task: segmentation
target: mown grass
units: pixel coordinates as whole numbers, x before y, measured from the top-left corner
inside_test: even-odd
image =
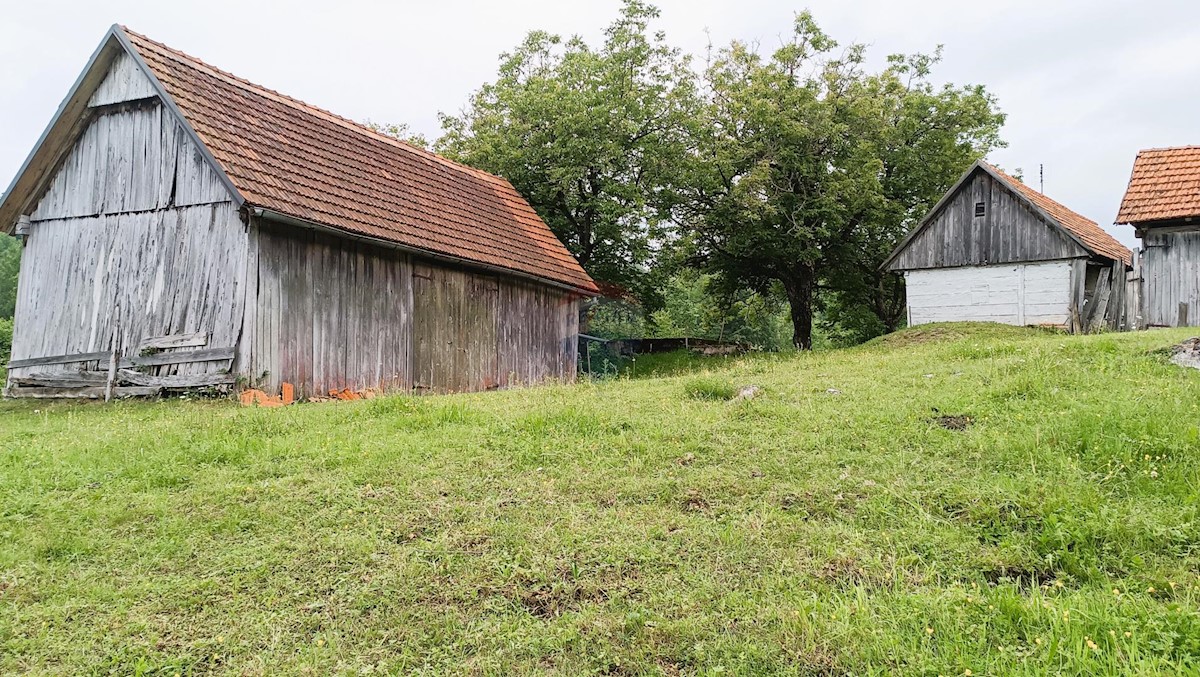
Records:
[[[0,672],[59,674],[357,673],[480,674],[1181,674],[1200,670],[1200,435],[1200,373],[1175,367],[1156,351],[1188,336],[1187,330],[1072,337],[1015,329],[952,325],[904,332],[857,349],[798,356],[766,355],[724,360],[710,372],[428,399],[401,397],[254,411],[219,402],[122,403],[111,405],[0,403]],[[762,388],[751,401],[696,396],[746,384]],[[963,429],[947,429],[938,417],[959,417]]]

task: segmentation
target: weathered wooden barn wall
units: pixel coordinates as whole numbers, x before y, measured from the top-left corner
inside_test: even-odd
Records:
[[[66,156],[34,210],[20,270],[12,360],[117,350],[123,355],[133,355],[145,338],[204,332],[208,348],[233,348],[238,342],[244,304],[244,271],[247,252],[245,230],[227,191],[172,116],[135,86],[107,87],[81,138]],[[156,366],[153,371],[160,375],[203,373],[231,368],[227,360]],[[56,371],[103,367],[93,362],[54,365]],[[46,368],[15,368],[10,375],[19,376]],[[139,98],[135,103],[121,103],[122,96]]]
[[[250,371],[252,383],[276,393],[284,382],[292,383],[303,396],[323,396],[334,390],[378,390],[429,393],[461,392],[536,383],[550,379],[569,380],[575,378],[578,297],[572,293],[502,275],[484,273],[417,258],[394,249],[256,219],[251,248],[258,256],[257,286],[246,312],[251,326]]]
[[[906,270],[1067,259],[1089,255],[1083,248],[1043,220],[985,172],[977,172],[971,182],[943,207],[933,219],[887,267],[891,270]],[[975,205],[979,202],[985,203],[985,215],[975,217]]]
[[[1143,237],[1141,269],[1142,273],[1142,313],[1145,326],[1200,326],[1200,231],[1156,231],[1150,228]]]
[[[328,395],[329,390],[406,390],[411,387],[412,268],[407,255],[397,250],[387,249],[290,226],[256,220],[254,230],[257,255],[257,292],[246,309],[254,324],[246,339],[251,355],[248,371],[252,384],[277,394],[283,382],[293,383],[299,396]]]

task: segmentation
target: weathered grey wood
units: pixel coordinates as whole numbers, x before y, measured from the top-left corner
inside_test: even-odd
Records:
[[[121,360],[120,365],[123,368],[134,366],[142,367],[183,364],[201,362],[231,361],[236,353],[236,349],[232,347],[224,347],[222,348],[209,348],[152,354],[130,356]]]
[[[153,104],[129,108],[122,108],[96,115],[65,159],[32,213],[35,230],[39,221],[75,217],[128,213],[182,206],[209,204],[232,200],[219,175],[206,161],[174,117],[162,105]]]
[[[217,346],[234,346],[239,342],[243,306],[242,277],[233,273],[246,265],[246,234],[236,210],[229,202],[125,214],[59,219],[36,223],[24,249],[19,282],[12,354],[19,367],[25,359],[106,351],[114,347],[123,354],[137,354],[144,338],[206,333]],[[160,366],[161,375],[212,371],[213,365],[171,365]],[[114,344],[110,337],[113,326],[120,327]]]
[[[139,354],[146,350],[169,349],[191,347],[201,347],[208,344],[209,332],[195,332],[193,333],[154,337],[144,339],[137,345],[137,353]]]
[[[977,170],[962,187],[927,218],[925,226],[910,239],[888,264],[887,268],[892,271],[1054,260],[1088,256],[1087,251],[1016,196],[1013,192],[982,170]],[[979,218],[975,216],[975,202],[985,202],[985,214]]]
[[[48,374],[36,374],[20,377],[14,377],[10,380],[12,385],[21,386],[65,388],[92,387],[99,387],[104,386],[108,375],[103,372],[76,372],[74,373]]]
[[[165,389],[182,389],[207,387],[232,384],[236,382],[236,375],[232,374],[213,373],[192,375],[160,376],[154,376],[134,371],[124,369],[119,371],[118,378],[119,382],[138,386],[147,386]]]
[[[1087,308],[1087,314],[1085,324],[1088,331],[1097,331],[1103,326],[1111,293],[1111,280],[1107,270],[1098,277],[1097,289]]]
[[[267,374],[260,385],[275,393],[285,381],[307,395],[326,395],[332,390],[349,389],[411,390],[434,393],[477,390],[574,378],[577,352],[578,297],[569,292],[513,278],[447,266],[440,262],[417,260],[394,250],[255,221],[259,262],[252,374]]]
[[[102,82],[92,95],[88,102],[89,107],[95,107],[148,98],[157,95],[154,86],[137,65],[132,56],[125,52],[120,52],[108,70]]]
[[[113,390],[116,384],[117,369],[119,354],[115,349],[111,354],[106,380],[105,393],[105,401],[111,401],[113,394]]]
[[[1200,230],[1161,232],[1150,228],[1144,236],[1141,263],[1141,296],[1144,326],[1157,326],[1191,326],[1200,323]]]
[[[53,399],[104,399],[107,389],[103,386],[78,388],[30,387],[15,386],[9,388],[7,393],[9,397],[22,398]],[[159,394],[160,389],[155,387],[130,386],[113,388],[112,397],[119,399],[135,397],[151,397]]]
[[[91,362],[105,359],[111,356],[109,351],[99,351],[101,352],[77,353],[12,360],[8,363],[8,369],[12,370],[31,367],[79,362]]]

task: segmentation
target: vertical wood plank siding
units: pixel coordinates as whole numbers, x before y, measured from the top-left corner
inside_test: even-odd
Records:
[[[43,221],[34,226],[26,244],[19,276],[12,359],[116,350],[127,356],[147,337],[199,332],[210,332],[210,347],[236,346],[241,323],[244,289],[236,272],[243,266],[246,251],[242,224],[231,202],[174,209]],[[153,373],[162,375],[200,373],[229,367],[228,362],[158,366]],[[94,363],[57,366],[58,372],[97,367]],[[17,368],[10,375],[19,377],[26,372]]]
[[[1142,281],[1143,324],[1151,326],[1181,326],[1181,305],[1186,308],[1186,326],[1200,326],[1200,232],[1193,231],[1158,233],[1151,229],[1143,238]]]
[[[149,79],[143,74],[132,56],[125,51],[121,51],[110,66],[104,78],[87,103],[89,107],[95,107],[148,98],[156,95],[155,89]]]
[[[575,378],[578,323],[578,297],[572,293],[512,278],[453,267],[413,257],[392,249],[257,220],[252,228],[259,258],[257,307],[247,313],[255,318],[252,372],[262,388],[275,392],[288,381],[307,397],[345,388],[428,393],[464,392]]]
[[[117,350],[128,357],[146,337],[202,332],[210,335],[210,347],[237,346],[245,301],[247,250],[245,229],[229,195],[179,125],[156,101],[141,101],[134,106],[93,112],[80,138],[61,163],[35,207],[19,275],[12,359]],[[139,72],[131,71],[132,61],[118,59],[92,100],[101,105],[145,97],[147,83]],[[229,361],[163,365],[151,369],[156,375],[197,374],[230,369]],[[98,367],[94,363],[55,365],[56,372]],[[13,369],[15,377],[39,368]]]
[[[1089,255],[1083,248],[1044,221],[986,173],[979,172],[933,219],[888,266],[889,270],[909,270],[1067,259]],[[976,202],[984,202],[984,216],[975,217]]]

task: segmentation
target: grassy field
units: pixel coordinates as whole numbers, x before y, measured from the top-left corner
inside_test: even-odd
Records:
[[[1200,372],[1174,367],[1157,351],[1191,334],[1186,329],[1076,338],[1018,329],[950,325],[900,333],[861,348],[798,356],[757,356],[712,362],[662,359],[663,376],[445,398],[393,398],[259,410],[212,402],[88,404],[0,403],[0,672],[47,674],[801,674],[1196,674],[1200,665]],[[726,401],[731,390],[752,383],[763,390],[753,401]],[[634,373],[654,375],[657,363],[641,359]]]

